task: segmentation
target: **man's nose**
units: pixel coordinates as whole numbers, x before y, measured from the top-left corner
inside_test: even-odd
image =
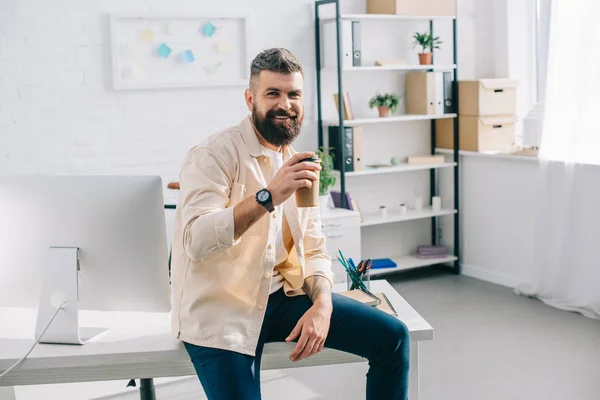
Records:
[[[282,96],[280,101],[278,105],[279,107],[280,108],[287,111],[288,110],[291,108],[291,103],[288,97],[286,96]]]

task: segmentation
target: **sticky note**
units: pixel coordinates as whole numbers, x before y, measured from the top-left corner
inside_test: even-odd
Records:
[[[140,39],[147,42],[151,42],[154,38],[154,31],[150,29],[144,29],[140,34]]]
[[[210,76],[219,72],[219,69],[224,62],[218,62],[220,63],[212,64],[208,64],[204,67],[206,71]]]
[[[145,73],[145,69],[141,66],[138,64],[134,64],[132,67],[132,73],[134,78],[138,78],[143,77]]]
[[[124,68],[121,71],[121,75],[123,79],[128,80],[136,78],[140,78],[144,76],[145,72],[144,68],[137,64],[134,64],[134,65]]]
[[[230,48],[230,44],[226,41],[222,41],[218,43],[217,47],[217,51],[222,54],[227,52]]]
[[[201,29],[202,33],[206,36],[210,38],[211,37],[215,34],[217,28],[216,27],[212,22],[207,22]]]
[[[181,60],[185,63],[193,63],[195,60],[194,54],[193,54],[192,50],[186,50],[180,54]]]
[[[172,49],[164,43],[163,43],[158,47],[157,52],[157,53],[160,57],[164,58],[168,58],[172,51]]]
[[[121,46],[120,51],[122,57],[127,58],[134,58],[137,54],[136,48],[130,44],[125,44]]]

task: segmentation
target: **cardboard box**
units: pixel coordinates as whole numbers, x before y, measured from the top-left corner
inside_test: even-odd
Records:
[[[367,0],[367,13],[372,14],[388,14],[401,15],[424,16],[456,16],[456,0]]]
[[[483,79],[476,81],[459,81],[459,115],[470,116],[497,116],[516,115],[517,82],[513,80],[503,79]]]
[[[515,116],[479,117],[459,116],[459,146],[460,150],[464,150],[478,152],[509,152],[515,143],[515,125],[517,120]],[[450,149],[454,148],[454,119],[442,119],[436,121],[436,147]]]

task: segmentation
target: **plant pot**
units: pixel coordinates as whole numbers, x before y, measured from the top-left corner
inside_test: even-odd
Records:
[[[390,109],[387,107],[378,107],[379,117],[384,118],[384,117],[388,117],[390,114]]]
[[[420,53],[419,55],[419,59],[420,65],[431,65],[432,63],[432,53],[430,52],[428,53]]]
[[[329,193],[325,195],[320,195],[318,200],[319,202],[319,208],[322,210],[328,209],[329,207],[330,193]]]

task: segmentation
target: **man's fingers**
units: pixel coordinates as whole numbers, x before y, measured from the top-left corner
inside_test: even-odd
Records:
[[[300,354],[294,361],[299,361],[309,357],[309,356],[313,354],[313,350],[317,345],[317,341],[316,337],[311,337],[304,349]]]
[[[320,164],[312,162],[298,162],[297,164],[293,165],[290,167],[293,172],[301,171],[303,170],[320,171],[322,168]]]
[[[322,351],[324,346],[325,340],[323,340],[319,343],[318,348],[317,346],[315,351],[313,348],[313,352],[314,354],[319,353]]]
[[[297,357],[303,352],[309,339],[308,335],[306,334],[302,334],[297,344],[294,349],[290,355],[290,360],[295,361],[296,361]]]
[[[290,334],[285,340],[287,342],[293,341],[294,340],[298,337],[302,330],[302,323],[303,322],[299,321],[298,322]]]
[[[293,179],[296,180],[307,179],[313,181],[319,180],[318,179],[318,177],[316,173],[312,171],[304,170],[300,171],[293,174]]]
[[[313,152],[299,152],[292,156],[284,165],[292,165],[296,164],[301,160],[312,157],[316,154]]]

